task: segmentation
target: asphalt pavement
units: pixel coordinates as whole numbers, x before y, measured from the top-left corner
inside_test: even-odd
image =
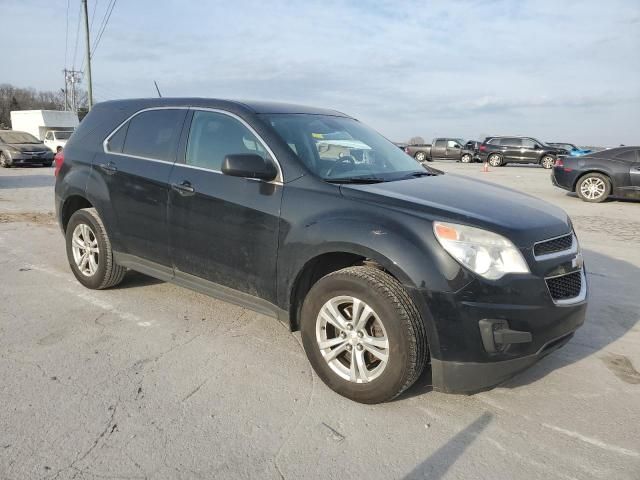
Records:
[[[472,396],[448,395],[431,391],[427,374],[411,389],[394,402],[373,406],[358,405],[333,393],[315,376],[307,361],[297,333],[292,334],[274,319],[132,272],[120,286],[103,292],[82,288],[68,268],[62,235],[53,218],[53,168],[0,169],[0,479],[70,478],[83,479],[120,478],[180,479],[240,478],[403,479],[640,479],[640,202],[619,201],[590,205],[551,185],[548,172],[538,167],[502,167],[483,174],[480,166],[440,162],[437,168],[514,188],[556,204],[571,215],[584,252],[590,286],[590,302],[586,322],[569,344],[501,387]],[[507,200],[494,208],[510,208]]]

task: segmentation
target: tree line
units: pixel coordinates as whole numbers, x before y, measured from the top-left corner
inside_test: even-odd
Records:
[[[0,129],[6,129],[11,128],[10,116],[10,112],[16,110],[64,110],[65,106],[65,96],[63,90],[55,91],[42,91],[31,88],[22,88],[7,84],[0,84]],[[78,113],[80,119],[86,114],[87,94],[83,91],[78,92],[81,107]]]

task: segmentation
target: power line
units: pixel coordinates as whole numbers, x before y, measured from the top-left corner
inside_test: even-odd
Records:
[[[117,0],[113,0],[107,7],[107,11],[105,13],[104,21],[95,41],[92,50],[92,57],[99,45],[102,37],[107,26],[112,13],[115,7]]]
[[[68,47],[69,25],[69,12],[70,0],[67,0],[66,17],[66,22],[65,43],[65,59],[64,64],[65,68],[67,67],[68,57]]]
[[[79,4],[78,16],[75,45],[72,66],[75,70],[77,52],[79,36],[80,25],[81,21],[82,5],[82,3]]]
[[[97,5],[98,7],[99,0],[95,0],[94,5],[93,11],[90,24],[90,31],[93,31],[93,27],[95,16],[97,9]]]

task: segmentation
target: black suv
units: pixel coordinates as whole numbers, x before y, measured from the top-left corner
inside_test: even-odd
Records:
[[[566,149],[551,146],[530,137],[488,137],[479,147],[480,157],[483,162],[487,162],[494,167],[503,166],[509,163],[534,163],[539,164],[546,169],[551,169],[559,156],[563,156],[569,153]]]
[[[88,288],[101,289],[117,285],[129,268],[274,316],[293,330],[301,330],[304,348],[315,371],[334,391],[359,402],[372,403],[389,400],[408,388],[429,365],[435,389],[450,392],[472,392],[496,385],[567,342],[586,317],[587,287],[579,248],[568,216],[553,205],[495,186],[425,168],[380,135],[353,118],[334,111],[283,104],[197,99],[149,99],[106,102],[95,106],[73,134],[58,162],[55,192],[57,218],[64,233],[70,267],[77,279]],[[510,209],[494,209],[495,203],[507,201]]]

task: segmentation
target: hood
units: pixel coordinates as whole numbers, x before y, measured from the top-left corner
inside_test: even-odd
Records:
[[[508,188],[458,175],[446,174],[442,175],[365,185],[347,184],[341,185],[341,192],[347,198],[381,204],[402,210],[409,214],[421,216],[430,221],[437,220],[456,222],[496,232],[508,238],[521,248],[528,248],[538,241],[562,235],[571,231],[570,220],[563,210],[551,204]]]
[[[44,152],[49,150],[44,144],[40,143],[36,144],[8,144],[11,148],[19,150],[21,152]]]

